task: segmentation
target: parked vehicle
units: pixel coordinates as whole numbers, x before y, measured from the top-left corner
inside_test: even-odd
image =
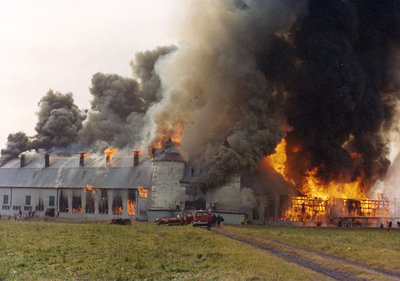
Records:
[[[196,210],[194,214],[192,225],[195,226],[207,226],[207,225],[212,223],[213,219],[213,217],[208,210]]]
[[[131,223],[130,219],[117,218],[113,218],[111,221],[111,224],[124,225],[131,225]]]
[[[193,219],[193,215],[192,212],[188,211],[185,211],[175,217],[167,217],[157,218],[155,222],[158,225],[164,224],[173,225],[186,225],[192,223]]]
[[[45,217],[46,216],[54,217],[55,215],[55,209],[53,208],[48,208],[45,213]]]

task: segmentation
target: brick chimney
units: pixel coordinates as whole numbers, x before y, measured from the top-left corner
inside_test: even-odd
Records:
[[[21,168],[25,167],[25,156],[26,155],[22,154],[20,156],[20,166]]]
[[[134,152],[134,166],[138,166],[139,162],[140,155],[140,151],[136,150]]]
[[[79,160],[79,164],[82,168],[84,165],[85,153],[84,152],[80,152],[79,154],[80,156]]]
[[[50,165],[50,155],[51,154],[47,153],[45,155],[45,167],[49,167]]]

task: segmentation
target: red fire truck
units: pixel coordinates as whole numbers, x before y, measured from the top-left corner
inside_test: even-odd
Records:
[[[193,226],[206,226],[213,221],[213,217],[208,210],[196,210],[194,213],[194,215],[192,223]]]
[[[184,225],[189,224],[193,221],[193,217],[192,212],[188,211],[184,211],[186,212],[183,212],[179,215],[175,217],[168,217],[156,218],[158,219],[154,222],[158,225],[164,224],[173,225]]]

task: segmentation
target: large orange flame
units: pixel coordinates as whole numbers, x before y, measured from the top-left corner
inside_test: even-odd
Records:
[[[331,198],[358,199],[368,199],[362,185],[362,178],[358,178],[352,182],[345,182],[333,181],[326,184],[317,178],[318,168],[315,168],[309,171],[304,175],[302,185],[295,185],[303,195],[319,198],[326,200]],[[287,142],[283,139],[281,143],[276,148],[276,152],[264,159],[263,163],[269,163],[275,171],[282,175],[284,179],[294,184],[294,180],[288,177],[286,171],[286,162],[287,158],[286,154]],[[352,157],[357,158],[363,157],[359,154],[352,153]],[[297,151],[299,148],[295,148]]]
[[[156,137],[153,139],[152,143],[149,148],[149,152],[152,154],[153,149],[158,149],[162,148],[165,143],[168,139],[169,138],[176,144],[174,145],[180,146],[184,130],[184,126],[183,121],[179,122],[177,126],[173,126],[159,125]]]
[[[270,165],[274,170],[282,175],[285,180],[292,183],[304,196],[299,196],[291,197],[290,207],[283,216],[282,219],[289,219],[297,221],[320,221],[325,217],[333,210],[337,213],[344,214],[347,216],[380,216],[388,214],[388,201],[383,200],[382,197],[377,200],[372,200],[368,199],[362,177],[359,177],[355,180],[350,182],[332,181],[328,183],[322,182],[317,176],[318,168],[314,168],[306,173],[303,177],[301,184],[295,184],[295,180],[288,177],[286,162],[287,158],[286,154],[287,144],[284,138],[281,143],[276,147],[276,152],[263,160],[262,165]],[[351,156],[355,161],[362,161],[362,155],[357,153],[352,153]],[[295,146],[291,151],[295,153],[299,152],[300,148]]]
[[[110,149],[112,148],[108,148],[104,150],[104,152],[107,156],[108,162],[110,165],[112,158],[116,152],[118,152],[119,149],[117,148]]]

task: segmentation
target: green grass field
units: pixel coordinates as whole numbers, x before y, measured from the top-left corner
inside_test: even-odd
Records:
[[[70,223],[7,221],[2,220],[0,224],[0,279],[39,280],[57,279],[72,280],[116,279],[121,280],[323,280],[324,277],[285,261],[271,254],[228,239],[216,234],[188,226],[158,226],[147,223],[139,223],[128,226],[111,225],[103,223]]]
[[[400,229],[392,228],[389,232],[387,229],[381,230],[377,228],[320,228],[316,227],[264,226],[226,226],[224,229],[233,231],[256,237],[266,238],[272,240],[284,242],[297,245],[314,250],[361,263],[365,265],[400,273]]]

